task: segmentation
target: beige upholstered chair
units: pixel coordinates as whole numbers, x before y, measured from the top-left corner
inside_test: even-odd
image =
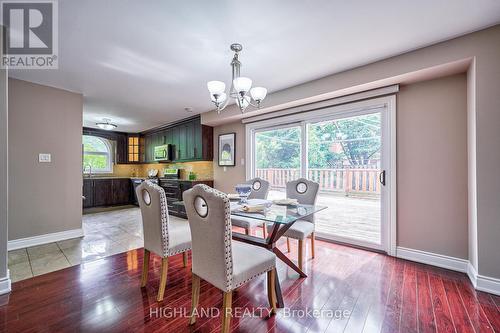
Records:
[[[263,179],[257,177],[250,180],[245,183],[252,185],[252,191],[248,198],[249,199],[266,199],[269,191],[269,182]],[[240,217],[232,217],[232,225],[240,227],[245,229],[247,236],[253,228],[259,227],[263,227],[263,234],[266,239],[266,231],[265,222],[260,220],[250,218]]]
[[[154,252],[162,258],[160,284],[157,299],[159,301],[163,300],[167,280],[168,262],[168,257],[178,254],[183,253],[183,258],[184,268],[187,264],[187,253],[191,248],[191,235],[188,222],[178,220],[170,221],[169,219],[166,196],[164,190],[159,186],[149,181],[145,181],[135,189],[140,206],[143,224],[144,244],[144,257],[141,288],[147,284],[150,256],[150,252]]]
[[[190,226],[192,239],[192,306],[190,324],[194,324],[196,320],[194,312],[198,305],[199,299],[200,278],[215,286],[223,292],[222,331],[228,333],[230,324],[232,297],[232,291],[261,274],[267,273],[267,284],[269,301],[274,314],[276,310],[275,273],[276,258],[275,254],[263,248],[232,240],[230,202],[227,195],[208,186],[199,184],[183,193],[184,202]]]
[[[287,237],[287,244],[288,252],[290,252],[290,238],[298,240],[298,266],[302,271],[303,263],[304,240],[309,236],[311,240],[311,255],[313,259],[315,256],[315,237],[314,233],[315,229],[314,219],[314,215],[311,215],[297,221],[285,232],[283,236]],[[315,205],[319,189],[319,184],[304,178],[300,178],[286,183],[286,197],[292,199],[297,199],[300,204],[304,204]]]

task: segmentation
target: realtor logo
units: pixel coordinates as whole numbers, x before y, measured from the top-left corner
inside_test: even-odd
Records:
[[[28,2],[18,1],[1,1],[1,11],[2,23],[6,30],[3,35],[3,41],[2,45],[3,49],[1,67],[3,68],[28,69],[56,69],[58,65],[57,56],[58,47],[57,22],[57,1],[32,1]]]

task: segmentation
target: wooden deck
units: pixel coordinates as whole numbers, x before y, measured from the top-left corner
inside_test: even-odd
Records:
[[[380,200],[375,198],[347,197],[341,194],[321,193],[317,203],[328,207],[329,208],[316,214],[316,231],[321,233],[353,239],[371,243],[380,244]],[[271,190],[269,196],[270,200],[284,197],[284,192]]]

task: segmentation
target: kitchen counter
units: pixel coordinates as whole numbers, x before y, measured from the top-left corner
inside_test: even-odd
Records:
[[[132,179],[130,180],[139,179],[145,180],[149,178],[147,177],[136,177],[116,176],[94,176],[90,177],[84,176],[83,179],[99,180],[100,179]],[[195,182],[198,182],[213,181],[213,179],[198,179],[194,180],[184,179],[172,179],[161,177],[158,179],[162,179],[174,181]]]

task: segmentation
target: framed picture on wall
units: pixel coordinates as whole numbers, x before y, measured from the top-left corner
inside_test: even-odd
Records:
[[[236,133],[228,133],[219,135],[218,140],[218,162],[219,166],[235,166],[236,156],[235,145],[235,141]]]

